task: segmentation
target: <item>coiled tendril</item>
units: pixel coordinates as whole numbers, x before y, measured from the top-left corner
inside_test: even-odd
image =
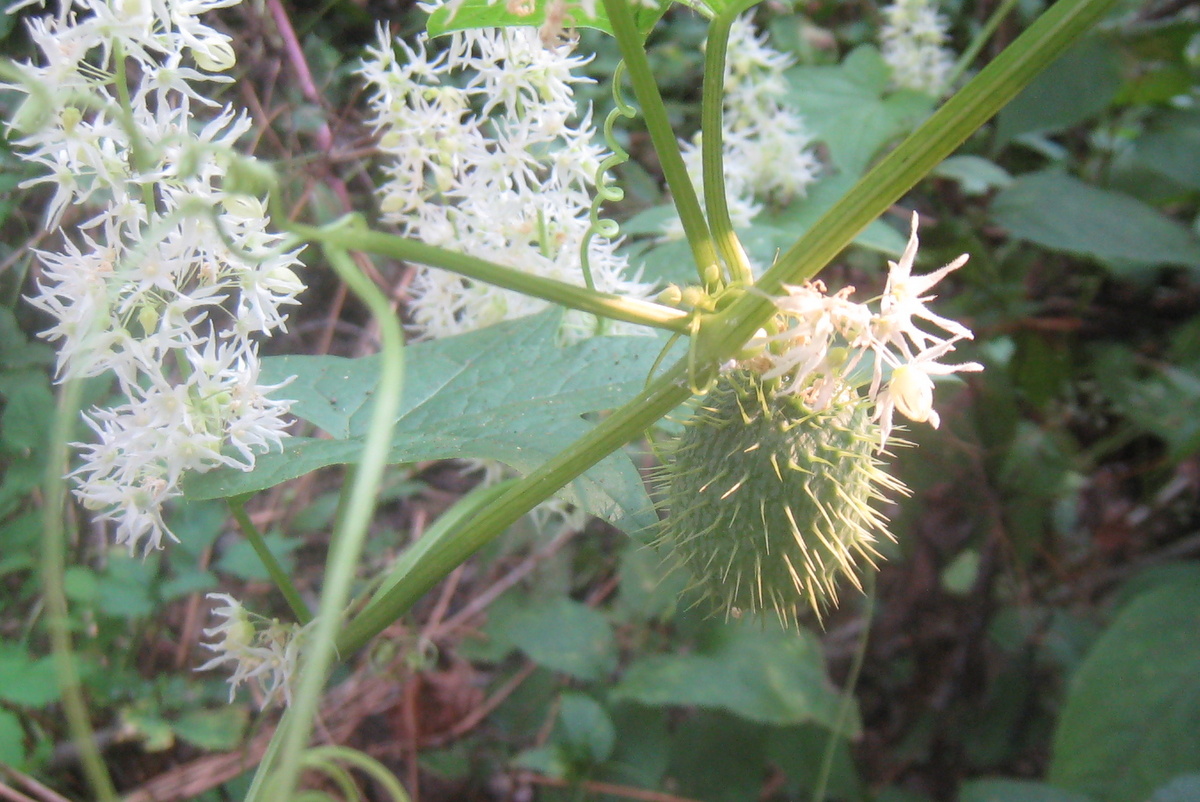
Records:
[[[618,117],[631,118],[636,117],[636,110],[624,98],[621,89],[626,66],[623,60],[618,63],[613,75],[612,94],[615,106],[606,117],[603,128],[605,141],[611,151],[610,155],[600,162],[595,175],[595,194],[589,212],[589,227],[582,239],[580,256],[583,275],[588,289],[595,289],[594,281],[590,267],[590,243],[597,235],[612,240],[619,234],[619,224],[613,219],[600,217],[602,204],[610,201],[616,203],[624,199],[624,190],[611,182],[609,172],[615,167],[628,161],[629,155],[616,140],[613,130]]]

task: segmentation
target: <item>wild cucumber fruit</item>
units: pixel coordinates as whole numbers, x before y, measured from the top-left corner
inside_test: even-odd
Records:
[[[873,570],[877,536],[890,537],[884,518],[870,504],[884,500],[882,491],[904,492],[903,485],[883,471],[876,456],[879,427],[868,418],[869,401],[855,397],[832,403],[826,410],[812,411],[797,396],[774,393],[774,384],[750,371],[738,370],[722,375],[673,447],[670,461],[664,469],[666,518],[656,545],[694,577],[694,585],[729,614],[773,609],[784,625],[793,625],[804,608],[811,608],[818,618],[837,601],[837,584],[842,575],[858,586],[863,563]]]

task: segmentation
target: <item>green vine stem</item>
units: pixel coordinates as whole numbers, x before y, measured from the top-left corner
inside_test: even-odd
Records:
[[[744,344],[773,312],[772,297],[779,295],[784,284],[801,284],[834,259],[870,222],[882,214],[1024,88],[1039,73],[1104,16],[1117,0],[1059,0],[976,76],[860,180],[816,222],[756,283],[757,292],[747,293],[719,313],[701,333],[708,342],[696,344],[703,352],[722,360],[731,352],[729,343]]]
[[[247,495],[226,499],[232,514],[243,534],[250,543],[274,583],[284,597],[298,623],[305,625],[312,620],[312,614],[300,595],[290,577],[269,549],[264,539],[245,511],[245,503]]]
[[[872,571],[867,571],[863,579],[865,600],[862,615],[863,629],[856,646],[839,705],[834,727],[830,732],[822,758],[812,796],[812,802],[824,802],[835,756],[837,744],[849,720],[855,697],[854,694],[865,659],[872,620],[874,616],[876,597],[876,574]]]
[[[679,332],[686,332],[688,313],[656,303],[597,291],[527,273],[472,256],[428,245],[405,237],[367,229],[355,215],[347,217],[321,228],[292,223],[288,229],[295,237],[329,246],[354,250],[449,270],[470,278],[601,317]]]
[[[83,391],[82,380],[69,377],[61,387],[49,440],[50,453],[47,457],[43,489],[42,521],[41,584],[47,615],[46,622],[53,654],[53,663],[62,697],[63,708],[72,740],[79,752],[83,772],[94,796],[102,802],[117,802],[117,794],[102,757],[93,733],[76,660],[72,652],[71,632],[64,586],[66,536],[64,526],[69,442],[81,409]]]
[[[393,802],[409,802],[410,798],[391,772],[378,761],[366,754],[346,747],[331,745],[325,745],[308,750],[304,758],[305,766],[327,771],[339,761],[354,767],[369,775],[381,785],[388,796]]]
[[[629,71],[633,88],[665,178],[677,208],[702,284],[712,268],[719,269],[720,263],[713,239],[683,159],[664,104],[647,57],[642,36],[639,32],[627,0],[604,0],[604,5],[624,62]]]
[[[1017,4],[1018,0],[1003,0],[993,11],[981,29],[972,40],[951,69],[947,82],[947,86],[952,86],[957,82],[970,66],[1003,20],[1013,9]]]
[[[993,115],[1043,68],[1088,30],[1116,0],[1059,0],[1000,56],[860,181],[785,254],[757,285],[761,292],[746,293],[725,310],[700,321],[695,344],[698,364],[714,366],[731,357],[775,311],[770,297],[779,293],[782,283],[802,283],[834,259],[857,235]],[[658,377],[639,395],[598,424],[594,429],[527,477],[425,554],[386,598],[369,604],[343,631],[337,644],[344,655],[359,647],[407,611],[412,604],[447,573],[539,503],[606,456],[628,442],[691,396],[687,357]],[[623,0],[605,0],[611,19],[630,15]]]
[[[723,152],[723,120],[725,67],[731,26],[739,15],[760,0],[737,0],[717,15],[710,25],[706,46],[702,91],[701,124],[701,149],[705,206],[711,231],[729,272],[728,280],[748,285],[753,283],[753,275],[748,258],[737,236],[730,218],[727,202]]]
[[[268,762],[261,763],[254,784],[256,792],[268,787],[270,799],[291,799],[296,784],[329,667],[335,658],[335,645],[349,598],[367,531],[374,513],[376,496],[383,475],[400,406],[403,377],[403,333],[386,297],[355,265],[345,250],[327,244],[324,249],[329,263],[348,286],[367,305],[379,326],[382,343],[379,380],[369,431],[344,512],[337,524],[326,567],[325,580],[318,614],[307,637],[295,697],[284,726],[275,735],[279,742],[278,768],[267,782],[258,782],[268,768]]]

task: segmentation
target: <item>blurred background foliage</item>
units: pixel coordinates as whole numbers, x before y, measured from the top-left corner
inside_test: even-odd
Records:
[[[338,671],[321,732],[383,758],[423,800],[808,800],[827,772],[826,799],[850,802],[1183,802],[1200,798],[1200,15],[1193,3],[1126,2],[1107,24],[1056,63],[822,276],[872,293],[913,209],[923,215],[921,270],[971,254],[938,303],[977,334],[966,355],[988,369],[940,392],[944,423],[939,431],[914,428],[893,464],[914,493],[889,512],[898,538],[881,569],[873,601],[849,592],[840,611],[797,635],[755,621],[704,618],[679,576],[663,574],[658,554],[598,520],[580,529],[530,518],[457,572],[371,650]],[[66,582],[79,661],[98,734],[117,783],[134,800],[237,799],[273,720],[242,696],[229,705],[221,677],[194,673],[208,590],[233,589],[257,611],[286,615],[251,550],[231,529],[222,503],[192,502],[174,511],[181,543],[141,561],[111,548],[79,513]],[[43,324],[20,299],[35,280],[41,194],[18,189],[27,168],[0,142],[0,781],[30,798],[87,797],[59,708],[38,599],[39,479],[52,406],[51,350],[34,337]],[[373,204],[354,62],[381,19],[402,35],[416,34],[422,19],[405,0],[329,0],[280,4],[296,30],[321,99],[313,100],[284,60],[278,28],[266,8],[251,3],[221,16],[237,43],[243,79],[221,90],[256,116],[255,152],[276,163],[296,214],[318,221]],[[790,98],[817,135],[828,172],[806,198],[762,214],[743,236],[764,265],[933,107],[932,99],[890,90],[874,41],[881,17],[873,2],[812,1],[760,6],[756,20],[793,59]],[[253,509],[271,547],[303,588],[316,589],[342,475],[331,469],[263,495]],[[459,463],[421,462],[393,469],[363,574],[368,579],[479,479]],[[655,281],[679,280],[680,250],[655,238],[665,197],[648,140],[635,121],[620,133],[634,158],[622,168],[629,247]],[[354,356],[371,350],[369,323],[327,273],[309,270],[310,291],[279,351]],[[696,129],[704,26],[695,14],[676,8],[650,38],[651,57],[681,137]],[[942,5],[960,52],[998,4],[949,0]],[[980,58],[992,56],[1046,5],[1020,0]],[[595,77],[609,75],[618,57],[614,43],[590,30],[582,35]],[[13,58],[28,48],[15,17],[1,16],[0,47]],[[602,115],[612,100],[601,86],[582,92]],[[380,280],[402,286],[404,266],[379,264]],[[314,151],[314,133],[328,125],[334,142],[328,154]],[[110,388],[97,381],[88,397],[102,402]]]

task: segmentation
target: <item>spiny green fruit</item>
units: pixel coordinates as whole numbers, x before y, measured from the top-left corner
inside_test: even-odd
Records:
[[[855,399],[815,413],[794,396],[779,395],[755,373],[742,370],[722,375],[673,447],[669,463],[664,467],[666,516],[656,546],[693,576],[695,586],[730,614],[773,609],[785,625],[793,625],[804,608],[812,608],[818,618],[837,601],[837,584],[842,575],[861,588],[858,573],[862,564],[873,570],[877,535],[891,538],[884,519],[870,504],[884,500],[881,491],[905,492],[902,484],[883,471],[875,455],[879,428],[869,420],[867,401]]]

